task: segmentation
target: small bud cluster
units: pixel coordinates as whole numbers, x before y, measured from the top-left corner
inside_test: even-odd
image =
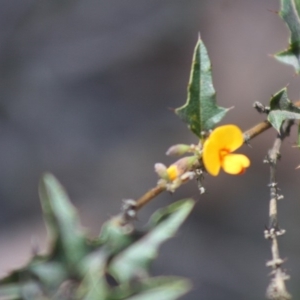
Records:
[[[192,145],[181,144],[177,144],[172,146],[167,150],[166,155],[171,156],[178,156],[183,155],[188,153],[192,153],[194,155],[184,157],[178,160],[172,164],[168,167],[161,163],[156,163],[154,167],[155,171],[160,178],[157,185],[164,186],[166,190],[172,193],[179,187],[184,183],[193,179],[197,176],[197,182],[199,178],[199,173],[195,174],[199,168],[202,168],[199,163],[202,155],[202,145],[200,141],[198,145],[190,144]],[[204,188],[201,188],[201,193],[204,193]]]

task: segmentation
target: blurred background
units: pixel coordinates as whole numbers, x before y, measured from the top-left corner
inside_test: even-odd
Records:
[[[245,130],[265,118],[252,108],[253,101],[267,103],[272,94],[289,84],[288,90],[291,100],[299,100],[299,80],[291,67],[281,64],[269,56],[288,46],[288,30],[274,11],[279,10],[279,0],[190,0],[186,1],[172,0],[109,0],[2,0],[0,14],[0,267],[1,276],[24,263],[30,258],[32,239],[44,249],[46,242],[37,189],[42,172],[50,171],[62,182],[79,211],[84,225],[92,236],[97,235],[103,222],[119,211],[121,199],[138,197],[156,184],[157,177],[153,170],[154,162],[169,164],[173,161],[164,154],[168,147],[177,143],[197,143],[196,139],[170,109],[180,106],[186,101],[186,90],[193,51],[199,32],[207,47],[213,66],[213,75],[219,106],[233,107],[222,123],[235,123]],[[142,227],[153,211],[176,200],[188,197],[198,199],[197,207],[176,237],[163,246],[159,257],[153,267],[153,273],[186,276],[193,281],[194,290],[183,298],[187,300],[262,299],[270,279],[265,264],[271,257],[269,242],[263,238],[264,226],[268,223],[269,179],[269,167],[262,162],[276,135],[272,129],[251,141],[251,148],[244,146],[241,151],[251,158],[252,165],[245,175],[234,177],[223,173],[216,178],[207,177],[205,181],[207,193],[200,197],[195,183],[186,184],[172,196],[165,193],[140,212],[138,226]],[[284,266],[292,277],[287,286],[296,299],[300,292],[299,282],[300,272],[300,217],[300,197],[299,172],[294,169],[300,162],[298,150],[292,147],[296,139],[295,131],[282,147],[282,158],[278,166],[278,181],[285,199],[279,203],[279,222],[288,233],[279,240],[281,255],[288,260]]]

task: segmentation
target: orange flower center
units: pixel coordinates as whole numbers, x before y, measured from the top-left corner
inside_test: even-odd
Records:
[[[220,161],[223,162],[225,156],[229,154],[231,152],[229,150],[225,149],[221,149],[219,153],[220,155]]]

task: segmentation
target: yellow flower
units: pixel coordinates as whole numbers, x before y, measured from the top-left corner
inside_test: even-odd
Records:
[[[250,166],[250,160],[245,155],[239,154],[232,154],[232,152],[241,147],[244,141],[242,132],[237,126],[233,125],[225,125],[217,128],[213,131],[204,143],[203,150],[203,162],[208,173],[214,176],[218,176],[221,166],[224,171],[230,174],[240,174],[244,173],[245,169]]]

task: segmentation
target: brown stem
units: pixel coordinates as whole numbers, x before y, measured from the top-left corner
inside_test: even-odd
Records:
[[[154,198],[167,189],[163,185],[158,185],[148,191],[138,199],[136,201],[136,210],[139,210]],[[247,142],[271,127],[270,123],[267,121],[263,121],[248,130],[244,132],[245,140],[247,140]],[[196,163],[193,167],[194,169],[198,167],[198,163]]]
[[[258,135],[262,133],[271,127],[271,125],[268,120],[264,120],[264,121],[257,124],[251,128],[244,132],[245,141],[247,142],[252,139]],[[300,107],[300,100],[292,104],[296,105],[294,106]]]
[[[244,132],[245,141],[247,142],[255,137],[265,131],[271,127],[271,124],[266,120],[257,124],[251,128]]]
[[[264,120],[251,128],[247,130],[242,134],[244,134],[245,142],[249,142],[250,140],[259,135],[268,129],[271,128],[271,124],[266,120]],[[153,188],[147,192],[136,201],[136,209],[138,210],[141,208],[166,189],[166,188],[160,185],[157,185],[157,186]],[[300,105],[300,101],[298,101],[294,103],[294,105],[299,107]],[[194,167],[194,169],[198,167],[197,163]]]
[[[151,189],[147,192],[141,197],[136,201],[136,210],[138,210],[142,208],[144,206],[154,198],[157,196],[166,189],[166,187],[162,185],[157,185],[157,186]]]
[[[270,165],[270,192],[269,215],[269,228],[265,232],[265,237],[271,240],[271,246],[272,260],[267,263],[267,267],[268,266],[272,267],[273,271],[272,272],[273,276],[267,290],[266,296],[267,294],[268,299],[277,300],[286,300],[291,299],[291,295],[288,292],[286,288],[285,282],[289,277],[283,270],[281,266],[284,261],[280,258],[278,242],[278,236],[283,235],[286,231],[280,229],[278,224],[278,220],[277,201],[283,197],[278,194],[278,189],[276,179],[276,165],[278,160],[280,156],[280,149],[284,138],[289,135],[290,128],[293,122],[291,121],[287,121],[282,128],[281,133],[277,135],[277,136],[273,145],[267,156],[267,160]]]

